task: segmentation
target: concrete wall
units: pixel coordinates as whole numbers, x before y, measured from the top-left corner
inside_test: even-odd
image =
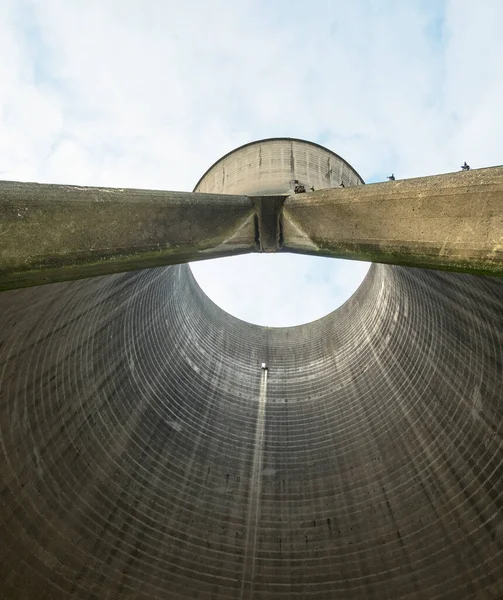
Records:
[[[303,600],[486,599],[503,597],[503,280],[373,264],[361,288],[344,306],[323,319],[300,327],[273,329],[250,325],[225,314],[203,294],[186,264],[0,293],[0,599],[152,600]],[[356,171],[331,151],[298,140],[271,140],[248,145],[214,164],[195,189],[213,193],[284,194],[293,178],[322,191],[287,200],[283,230],[287,239],[300,210],[304,227],[293,230],[300,250],[339,252],[327,242],[339,241],[337,211],[356,190],[322,190],[343,181],[348,187],[362,183]],[[190,198],[167,191],[158,202],[173,218],[160,220],[156,202],[144,203],[154,225],[173,228],[180,246],[196,244],[218,232],[218,245],[236,252],[255,240],[254,204],[244,197],[232,207],[216,197],[232,236],[210,204],[185,204]],[[407,182],[360,188],[359,201],[391,203],[419,197]],[[37,185],[12,185],[5,213],[18,220],[18,200],[35,192],[35,219],[47,217]],[[66,198],[72,219],[75,194],[93,195],[112,215],[127,214],[130,191],[118,198],[116,207],[102,200],[107,191],[88,188]],[[499,170],[493,179],[474,188],[486,209],[499,201]],[[269,222],[268,236],[276,242],[276,213],[259,203],[257,212]],[[365,209],[359,217],[360,226],[373,227]],[[444,178],[427,187],[437,198]],[[139,266],[160,264],[155,255]],[[398,223],[414,226],[401,212]],[[483,174],[460,174],[464,182]],[[454,179],[456,199],[462,180]],[[86,236],[76,240],[87,248]]]
[[[374,265],[361,288],[344,306],[322,320],[295,328],[271,329],[249,325],[224,313],[203,295],[186,265],[1,293],[0,304],[0,598],[49,599],[263,599],[484,599],[503,596],[502,416],[503,352],[503,283],[496,279]],[[264,359],[269,367],[267,374],[259,367]]]
[[[341,181],[347,186],[363,184],[363,180],[351,165],[335,153],[317,144],[293,138],[271,138],[250,143],[234,150],[217,161],[201,178],[193,192],[220,194],[275,195],[293,193],[294,187],[291,180],[297,180],[309,191],[312,185],[316,190],[340,186]]]

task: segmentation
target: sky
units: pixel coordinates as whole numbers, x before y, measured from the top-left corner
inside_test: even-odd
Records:
[[[466,160],[473,168],[502,164],[503,106],[503,4],[502,0],[351,0],[274,0],[225,0],[176,2],[171,0],[0,0],[0,179],[190,191],[207,168],[228,151],[252,140],[277,136],[296,137],[323,144],[350,162],[367,183],[384,180],[389,173],[404,178],[454,171]],[[356,290],[369,265],[362,263],[286,255],[253,255],[209,261],[192,266],[204,290],[222,307],[242,319],[271,326],[282,326],[311,321],[336,308]]]

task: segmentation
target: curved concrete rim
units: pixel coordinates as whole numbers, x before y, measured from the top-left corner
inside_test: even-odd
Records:
[[[367,279],[371,276],[372,267],[377,263],[370,263],[366,273],[361,281],[343,303],[321,316],[314,319],[293,325],[279,326],[275,326],[263,325],[252,322],[237,316],[231,313],[220,305],[208,295],[192,268],[192,263],[188,263],[191,275],[194,280],[195,285],[199,288],[201,294],[207,302],[213,304],[216,308],[224,313],[228,317],[239,321],[247,325],[258,329],[274,331],[279,330],[283,331],[288,330],[296,330],[299,328],[308,327],[321,321],[332,317],[346,306],[365,283]],[[345,260],[343,259],[332,259],[335,260]],[[324,258],[322,257],[314,257],[317,258]]]
[[[503,586],[500,423],[503,356],[503,291],[500,280],[375,264],[364,284],[343,310],[305,327],[270,329],[243,324],[208,302],[184,265],[9,292],[1,295],[0,362],[2,366],[0,436],[1,524],[0,597],[61,600],[76,596],[82,600],[123,599],[277,600],[391,598],[466,600],[492,597]]]
[[[365,183],[362,177],[354,168],[351,164],[339,155],[321,144],[300,138],[278,136],[278,137],[265,138],[246,143],[238,147],[233,149],[222,156],[211,165],[199,179],[193,190],[195,192],[201,183],[210,172],[222,161],[245,148],[252,146],[270,142],[284,141],[297,142],[303,143],[323,150],[331,154],[347,166],[350,170],[354,172],[361,181]]]
[[[200,185],[211,171],[230,156],[237,154],[246,148],[260,145],[266,143],[283,142],[291,142],[305,144],[312,147],[317,148],[331,155],[346,166],[364,183],[363,179],[350,163],[332,150],[320,144],[300,138],[279,136],[277,137],[265,138],[246,143],[230,151],[221,157],[210,166],[200,178],[192,191],[196,192]],[[207,300],[213,303],[221,310],[228,315],[254,327],[263,327],[267,329],[288,329],[298,327],[304,327],[328,317],[333,314],[348,302],[351,297],[359,290],[363,283],[369,275],[369,270],[365,275],[360,283],[343,303],[320,317],[291,326],[275,327],[260,325],[241,318],[229,312],[208,296],[200,284],[196,275],[191,267],[191,273],[202,293],[206,296]]]

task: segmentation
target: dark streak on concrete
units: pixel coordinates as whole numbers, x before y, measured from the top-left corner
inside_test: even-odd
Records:
[[[285,200],[286,196],[263,196],[253,198],[256,210],[259,235],[259,248],[261,252],[275,252],[281,249],[282,239],[282,228],[281,219],[282,207]]]

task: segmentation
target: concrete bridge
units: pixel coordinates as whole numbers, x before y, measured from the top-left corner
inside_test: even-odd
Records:
[[[9,182],[0,182],[0,290],[35,285],[252,252],[292,252],[410,266],[498,276],[503,275],[503,166],[363,186],[361,178],[351,166],[329,150],[300,140],[279,139],[249,144],[231,153],[213,165],[198,183],[194,193]],[[307,192],[294,194],[292,181],[300,181]]]

